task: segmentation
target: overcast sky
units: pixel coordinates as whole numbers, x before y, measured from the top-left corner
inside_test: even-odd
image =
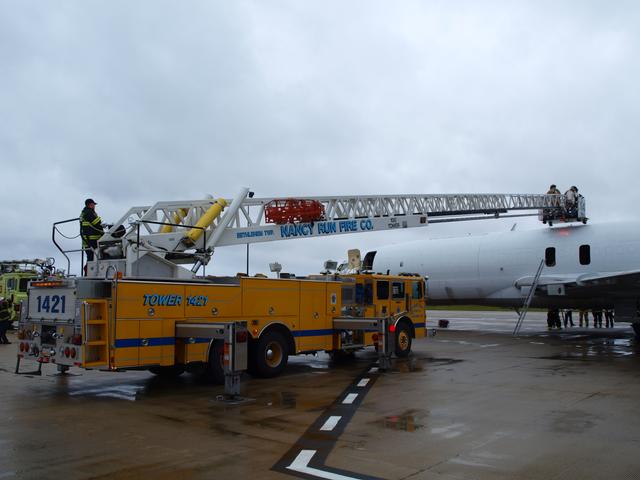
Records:
[[[161,200],[198,199],[208,194],[230,198],[247,185],[260,197],[400,193],[544,193],[552,181],[564,191],[574,183],[587,198],[588,214],[594,220],[637,217],[640,97],[640,3],[633,1],[399,1],[123,1],[58,1],[0,0],[0,156],[2,164],[0,259],[52,256],[56,251],[51,242],[51,223],[78,216],[86,196],[95,198],[104,221],[114,221],[133,205],[149,205]],[[251,273],[267,270],[267,262],[277,260],[296,273],[316,272],[325,258],[345,258],[346,248],[360,247],[364,251],[377,245],[444,233],[440,225],[417,231],[355,235],[252,246]],[[218,249],[210,273],[233,273],[244,270],[244,247]],[[481,221],[461,227],[469,231],[509,228],[513,222]]]

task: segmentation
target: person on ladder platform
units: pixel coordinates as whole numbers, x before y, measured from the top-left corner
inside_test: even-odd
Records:
[[[543,222],[549,221],[553,221],[557,215],[558,212],[555,212],[554,209],[543,209]],[[561,195],[560,191],[555,184],[551,184],[548,191],[545,193],[548,195]]]
[[[94,250],[98,246],[97,242],[102,236],[104,232],[101,218],[95,211],[96,202],[93,199],[89,198],[85,200],[85,206],[81,213],[80,218],[81,227],[82,247],[86,254],[88,262],[94,260]]]
[[[565,192],[566,202],[566,213],[568,218],[577,218],[578,187],[573,186]]]

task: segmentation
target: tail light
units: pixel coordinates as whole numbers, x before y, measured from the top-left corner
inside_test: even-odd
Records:
[[[76,354],[76,349],[74,348],[72,349],[71,350],[71,358],[74,359],[75,359],[77,352]]]
[[[389,325],[389,332],[394,333],[396,329],[396,326],[394,325]]]
[[[75,345],[81,345],[82,343],[82,335],[80,334],[75,334],[77,335],[73,335],[71,339],[71,343]]]
[[[230,345],[229,343],[225,343],[223,349],[223,365],[229,365],[230,359]]]
[[[248,336],[248,332],[245,330],[236,333],[236,342],[239,343],[243,343],[247,342]]]
[[[68,347],[67,346],[64,350],[64,353],[65,357],[69,358],[70,356],[71,349]]]

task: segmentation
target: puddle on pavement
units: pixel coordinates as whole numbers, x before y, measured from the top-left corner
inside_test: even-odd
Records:
[[[553,412],[554,416],[551,427],[554,432],[564,433],[581,434],[594,427],[601,419],[600,417],[581,410],[575,410],[571,411],[561,411]]]
[[[267,398],[260,400],[260,404],[261,403],[266,406],[270,406],[281,407],[285,408],[292,409],[296,408],[297,404],[297,394],[290,392],[282,391],[284,392],[274,392]]]
[[[112,385],[112,386],[93,388],[90,387],[86,388],[79,388],[68,392],[68,395],[74,397],[80,397],[84,396],[88,397],[107,398],[111,398],[130,401],[137,401],[138,393],[146,387],[139,385]]]
[[[464,359],[460,359],[440,357],[415,357],[419,360],[424,363],[428,363],[438,365],[451,365],[459,363],[464,362]]]
[[[408,410],[408,411],[398,415],[385,416],[379,423],[383,426],[383,428],[400,431],[414,432],[425,427],[425,420],[428,415],[428,411],[422,410]]]
[[[287,409],[294,409],[300,411],[310,412],[315,411],[322,411],[328,407],[334,400],[334,396],[330,394],[324,395],[318,395],[311,392],[305,392],[301,394],[285,391],[281,392],[273,392],[267,393],[256,398],[255,403],[265,407]]]
[[[574,360],[578,361],[591,360],[598,358],[618,358],[636,356],[640,353],[640,345],[631,338],[627,337],[621,338],[606,336],[582,336],[579,338],[570,337],[564,337],[565,342],[558,344],[557,342],[554,346],[567,346],[566,351],[554,355],[538,357],[536,358],[554,360]]]
[[[293,366],[304,367],[311,369],[318,370],[325,370],[329,369],[329,355],[301,355],[299,356],[290,356],[288,361],[289,367]]]
[[[424,370],[423,363],[421,358],[417,358],[413,356],[405,359],[397,359],[394,366],[395,366],[394,370],[403,373],[408,373],[422,371]]]
[[[281,415],[283,416],[277,416],[261,418],[254,419],[252,418],[243,419],[242,422],[245,426],[256,427],[272,430],[281,431],[286,431],[291,429],[291,419],[287,416]]]

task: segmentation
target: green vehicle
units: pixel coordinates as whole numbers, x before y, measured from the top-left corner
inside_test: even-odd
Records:
[[[29,281],[47,276],[53,273],[54,258],[49,258],[45,260],[37,259],[0,261],[0,298],[8,299],[13,305],[11,322],[17,322],[19,318],[21,302],[27,298],[27,288]]]

